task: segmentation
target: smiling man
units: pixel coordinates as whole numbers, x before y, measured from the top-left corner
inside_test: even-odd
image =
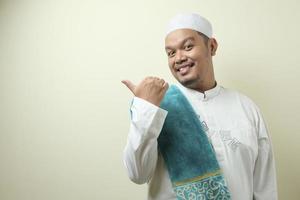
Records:
[[[148,199],[159,200],[182,199],[221,199],[244,200],[277,200],[277,192],[275,166],[270,139],[262,116],[258,108],[251,99],[236,91],[227,89],[219,85],[215,79],[212,58],[216,53],[218,45],[216,40],[212,36],[212,27],[208,20],[196,14],[179,14],[172,19],[168,25],[165,40],[165,48],[168,58],[169,69],[179,83],[170,87],[164,80],[156,77],[146,77],[140,84],[136,85],[127,80],[121,81],[133,92],[134,96],[131,108],[131,124],[127,144],[124,151],[124,162],[130,179],[137,184],[149,183]]]
[[[169,66],[171,71],[173,75],[180,83],[188,88],[196,90],[203,92],[212,88],[215,87],[215,81],[212,60],[211,56],[215,55],[218,46],[216,40],[213,38],[209,39],[204,35],[200,33],[190,29],[180,29],[172,32],[168,34],[165,41],[166,45],[166,50],[168,57]]]

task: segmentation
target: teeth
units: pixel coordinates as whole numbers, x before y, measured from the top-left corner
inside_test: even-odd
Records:
[[[184,67],[181,67],[177,70],[179,71],[183,71],[182,70],[187,67],[191,67],[190,63],[189,65],[185,65]]]

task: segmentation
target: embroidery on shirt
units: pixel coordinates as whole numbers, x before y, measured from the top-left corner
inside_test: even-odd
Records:
[[[221,130],[219,131],[222,141],[230,147],[231,147],[233,151],[237,151],[236,150],[239,146],[242,143],[240,142],[236,139],[237,138],[231,136],[231,131],[229,130]]]
[[[231,131],[229,130],[220,130],[219,133],[221,137],[221,140],[227,145],[234,151],[238,148],[241,143],[239,140],[234,137],[231,136]],[[213,130],[210,131],[208,126],[206,122],[203,120],[201,123],[203,128],[207,134],[209,140],[213,148],[211,137],[217,132]],[[200,115],[198,115],[197,116],[200,120]]]
[[[203,127],[206,132],[209,130],[209,129],[206,122],[204,121],[201,122]]]
[[[201,122],[201,118],[199,114],[197,114],[197,116],[201,123],[206,133],[207,132],[208,132],[209,129],[207,124],[204,120],[202,121]]]

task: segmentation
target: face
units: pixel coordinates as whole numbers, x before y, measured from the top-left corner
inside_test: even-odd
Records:
[[[197,32],[193,30],[187,29],[180,29],[172,32],[166,37],[165,42],[165,46],[166,52],[168,56],[168,61],[169,67],[174,77],[183,85],[188,88],[195,89],[200,91],[204,91],[214,87],[215,82],[212,61],[212,57],[215,53],[217,46],[216,39],[210,39],[206,45],[204,38]]]

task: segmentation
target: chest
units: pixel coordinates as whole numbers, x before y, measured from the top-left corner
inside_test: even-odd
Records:
[[[234,166],[243,164],[246,166],[240,166],[243,167],[251,168],[254,167],[258,151],[258,146],[256,128],[251,117],[243,109],[238,106],[238,104],[229,106],[224,105],[213,102],[194,102],[192,105],[197,115],[199,120],[207,135],[215,151],[218,160],[220,164],[225,163],[229,163]]]

